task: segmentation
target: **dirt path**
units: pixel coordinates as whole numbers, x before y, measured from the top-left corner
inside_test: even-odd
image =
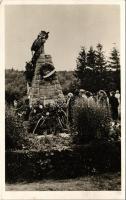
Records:
[[[104,190],[105,191],[112,190],[117,191],[121,190],[121,180],[120,173],[106,173],[106,174],[91,176],[87,176],[73,179],[51,180],[53,179],[48,180],[44,180],[33,182],[20,182],[13,184],[6,184],[6,190],[21,191],[100,191]]]

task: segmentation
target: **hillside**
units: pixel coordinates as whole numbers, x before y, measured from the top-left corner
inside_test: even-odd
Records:
[[[24,75],[24,71],[20,71],[12,69],[8,69],[6,70],[5,71],[5,97],[7,102],[12,103],[15,98],[20,99],[26,95],[27,90],[26,85],[26,81]],[[58,77],[64,93],[65,94],[69,93],[70,87],[72,83],[75,79],[74,75],[74,71],[58,71]]]

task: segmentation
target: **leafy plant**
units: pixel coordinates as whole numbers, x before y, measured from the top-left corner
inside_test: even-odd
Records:
[[[74,124],[74,129],[76,133],[77,134],[73,135],[74,142],[85,143],[87,143],[95,139],[103,139],[108,138],[109,133],[110,129],[110,118],[109,111],[105,108],[98,106],[96,103],[91,105],[88,107],[87,103],[82,100],[82,98],[78,98],[76,102],[75,101],[73,118]]]
[[[18,116],[15,115],[15,111],[11,108],[10,109],[7,105],[6,107],[5,116],[5,138],[6,144],[5,142],[6,150],[9,149],[22,149],[22,147],[25,142],[26,133],[22,124],[22,121],[16,117]]]

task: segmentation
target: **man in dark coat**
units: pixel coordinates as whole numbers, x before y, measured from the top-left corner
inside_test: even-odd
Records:
[[[119,119],[118,118],[118,108],[119,104],[118,100],[115,96],[115,92],[112,92],[110,97],[109,98],[109,102],[112,115],[112,119],[115,120]]]

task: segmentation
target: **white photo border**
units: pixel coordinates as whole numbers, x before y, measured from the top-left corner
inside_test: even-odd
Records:
[[[20,199],[45,199],[43,200],[50,199],[105,199],[114,199],[112,200],[121,199],[125,199],[125,108],[125,53],[125,0],[69,0],[3,0],[0,5],[1,23],[2,30],[0,34],[1,49],[0,62],[2,67],[0,67],[0,87],[1,91],[0,98],[0,110],[1,108],[0,117],[0,121],[1,125],[0,128],[1,132],[0,137],[0,156],[1,160],[0,165],[0,181],[1,187],[0,197],[2,200],[7,199],[11,199],[15,200]],[[102,5],[106,4],[113,5],[120,5],[120,18],[121,24],[120,22],[121,44],[120,58],[121,68],[121,132],[122,136],[121,141],[121,191],[83,191],[53,191],[55,192],[49,191],[42,191],[38,192],[34,191],[14,191],[16,192],[9,191],[5,191],[5,54],[4,56],[5,48],[5,18],[4,13],[5,5],[41,5],[48,4],[50,5],[55,4],[62,5],[67,4],[71,5],[76,4],[76,5],[93,4],[98,4]]]

